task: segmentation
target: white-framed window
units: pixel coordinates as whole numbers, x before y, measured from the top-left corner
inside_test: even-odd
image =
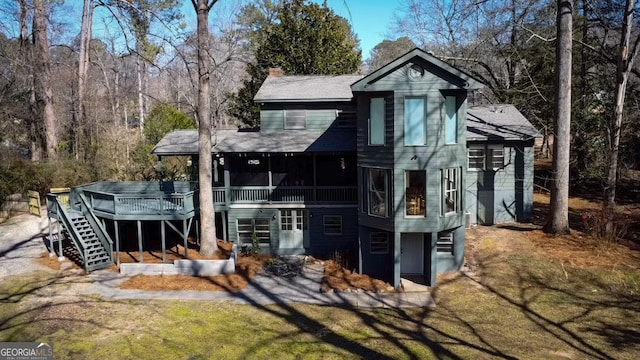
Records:
[[[284,110],[284,129],[306,129],[306,110]]]
[[[503,145],[489,145],[488,153],[490,160],[488,163],[490,164],[492,169],[496,170],[504,167],[504,163],[505,153]]]
[[[485,147],[468,147],[468,170],[485,170]]]
[[[437,253],[444,253],[453,254],[454,250],[454,231],[446,231],[438,234],[437,247]]]
[[[408,216],[426,216],[426,172],[423,170],[405,170],[405,194],[406,210],[405,214]]]
[[[385,145],[385,102],[384,98],[380,97],[378,98],[371,98],[370,101],[369,127],[368,140],[369,145]]]
[[[370,235],[370,254],[387,254],[389,251],[389,234],[384,232],[371,232]]]
[[[308,231],[308,222],[309,214],[308,210],[300,209],[281,209],[280,214],[281,230],[285,231],[300,230]]]
[[[445,144],[456,144],[458,135],[457,132],[458,123],[457,116],[457,101],[455,96],[445,96]]]
[[[447,168],[442,170],[442,196],[443,194],[442,210],[443,214],[457,213],[460,209],[460,182],[461,168]]]
[[[389,170],[370,168],[368,171],[368,214],[373,216],[386,217],[388,216],[388,186]]]
[[[498,170],[504,168],[505,156],[505,151],[503,145],[490,144],[485,146],[471,145],[468,149],[468,169],[477,171],[482,170]]]
[[[404,100],[404,142],[405,146],[422,146],[426,144],[426,97],[406,97]]]
[[[324,235],[342,235],[342,216],[338,215],[323,215],[323,219]]]
[[[238,244],[240,245],[253,243],[253,238],[254,234],[257,236],[258,240],[261,245],[269,245],[271,237],[270,226],[270,219],[266,218],[239,218],[237,221],[237,226]]]

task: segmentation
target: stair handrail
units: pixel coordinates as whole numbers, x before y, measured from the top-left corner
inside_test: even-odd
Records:
[[[71,239],[79,253],[85,266],[85,271],[87,271],[86,249],[82,241],[82,237],[79,233],[75,226],[71,222],[69,214],[66,209],[64,205],[56,194],[48,193],[47,195],[47,199],[54,199],[55,207],[56,214],[58,215],[58,221],[62,222],[62,224],[70,235]]]
[[[113,242],[109,235],[89,205],[88,201],[85,196],[82,192],[78,192],[78,197],[81,211],[87,220],[94,231],[100,242],[106,251],[108,255],[111,262],[113,262]]]

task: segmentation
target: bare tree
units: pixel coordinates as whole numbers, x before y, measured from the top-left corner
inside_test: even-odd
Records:
[[[603,211],[605,216],[606,226],[605,230],[607,235],[612,235],[613,229],[614,214],[616,205],[615,201],[618,170],[618,161],[620,149],[620,143],[625,97],[629,75],[632,69],[632,65],[638,53],[640,40],[640,36],[636,36],[635,41],[631,47],[631,37],[633,26],[633,17],[636,6],[636,0],[626,0],[620,42],[617,55],[616,82],[616,93],[614,115],[612,125],[609,130],[609,162],[608,175],[606,180],[603,207]]]
[[[50,80],[50,58],[49,45],[47,31],[47,1],[43,0],[35,0],[34,5],[33,28],[33,63],[34,85],[36,97],[36,106],[38,110],[38,115],[41,117],[45,136],[45,148],[47,158],[54,159],[58,157],[58,139],[56,125],[57,122],[54,110],[54,102],[53,93]]]
[[[211,61],[208,52],[210,48],[210,34],[208,24],[209,12],[218,0],[191,0],[197,15],[197,44],[198,72],[199,84],[198,93],[197,117],[199,124],[199,193],[201,236],[201,244],[200,253],[205,256],[212,255],[217,249],[217,243],[215,225],[215,214],[213,198],[212,167],[212,124],[210,104],[211,100],[209,95],[210,89],[210,69]]]
[[[556,74],[555,137],[554,141],[553,164],[554,177],[551,192],[550,211],[544,231],[555,234],[564,234],[569,232],[568,211],[569,183],[570,137],[571,107],[572,45],[573,0],[558,0],[557,7]]]
[[[80,137],[82,136],[80,129],[84,127],[85,107],[85,93],[88,69],[89,67],[89,47],[92,36],[92,31],[94,4],[94,0],[84,0],[80,37],[80,41],[78,65],[77,88],[77,92],[76,107],[74,113],[74,124],[73,128],[74,136],[74,154],[77,160],[85,155],[81,154]]]

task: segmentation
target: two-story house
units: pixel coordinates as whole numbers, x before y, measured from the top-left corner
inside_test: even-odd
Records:
[[[257,238],[267,251],[279,254],[309,254],[326,257],[338,255],[350,258],[360,272],[380,277],[399,287],[402,275],[423,275],[428,284],[435,285],[437,273],[461,269],[464,260],[465,226],[477,222],[488,224],[510,221],[527,221],[531,217],[533,178],[533,140],[539,133],[512,105],[468,107],[468,96],[483,86],[473,77],[419,49],[415,49],[366,76],[287,76],[275,71],[269,75],[254,98],[260,105],[260,131],[218,130],[214,136],[213,157],[217,224],[223,239],[247,245]],[[197,130],[182,130],[169,133],[152,151],[159,156],[198,155]]]

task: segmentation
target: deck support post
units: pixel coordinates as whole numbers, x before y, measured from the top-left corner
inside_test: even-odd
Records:
[[[165,220],[161,220],[161,231],[162,251],[162,261],[164,264],[167,260],[166,259],[166,248],[165,229]]]
[[[139,248],[139,255],[140,253],[139,262],[142,263],[143,263],[143,245],[142,232],[141,221],[137,219],[138,242]]]
[[[188,256],[188,238],[187,227],[187,223],[186,219],[183,219],[183,237],[185,253],[184,256],[186,259]]]
[[[227,230],[226,211],[221,211],[220,214],[221,214],[221,218],[223,234],[223,240],[228,241]]]
[[[120,253],[120,247],[119,232],[119,228],[118,221],[114,220],[115,241],[116,253],[116,262],[117,266],[120,266],[120,260],[121,262]]]
[[[51,219],[48,214],[48,223],[49,243],[49,252],[50,250],[49,256],[51,257],[55,256],[55,252],[54,247],[52,233],[52,224]],[[59,238],[60,238],[59,234],[58,237]]]
[[[63,253],[62,238],[62,229],[59,218],[61,217],[59,215],[58,218],[57,224],[58,242],[59,251],[58,256],[58,261],[62,262],[63,261],[65,260]]]

